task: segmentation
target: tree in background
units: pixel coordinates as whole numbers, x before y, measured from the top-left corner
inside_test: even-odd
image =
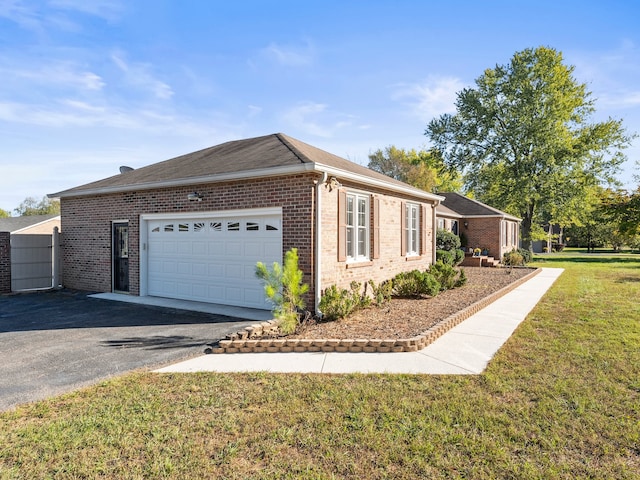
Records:
[[[400,181],[408,183],[416,187],[429,192],[458,192],[462,187],[462,178],[457,171],[446,166],[441,155],[436,151],[413,150],[407,151],[390,145],[383,150],[379,149],[369,156],[368,168]]]
[[[6,211],[2,209],[0,209],[0,218],[5,218],[10,217],[10,212]]]
[[[633,193],[629,193],[624,190],[617,190],[600,188],[596,196],[596,202],[588,208],[589,213],[583,222],[577,223],[565,231],[565,236],[569,238],[568,243],[573,246],[586,246],[589,251],[593,251],[597,247],[611,247],[616,251],[625,245],[636,249],[640,247],[640,189]]]
[[[45,196],[39,201],[33,197],[28,197],[13,211],[19,216],[41,215],[50,214],[60,214],[60,202],[56,200],[51,200]]]
[[[446,114],[430,122],[425,133],[444,156],[446,164],[463,172],[465,185],[480,200],[522,218],[522,237],[525,248],[531,249],[532,227],[546,216],[553,223],[560,214],[567,221],[580,210],[583,201],[596,186],[604,182],[613,182],[620,165],[626,159],[621,150],[629,146],[632,137],[626,134],[621,121],[612,119],[598,123],[588,123],[595,106],[585,85],[578,83],[573,76],[574,67],[562,64],[562,54],[550,48],[541,47],[516,53],[508,64],[486,70],[476,81],[476,88],[466,88],[457,94],[456,115]]]

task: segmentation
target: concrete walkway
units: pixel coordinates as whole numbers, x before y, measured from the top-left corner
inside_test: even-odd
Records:
[[[433,343],[418,352],[396,353],[273,353],[217,354],[205,355],[157,370],[161,373],[178,372],[237,372],[260,371],[287,373],[355,373],[458,374],[481,374],[488,363],[564,270],[557,268],[543,268],[542,272],[447,332]]]

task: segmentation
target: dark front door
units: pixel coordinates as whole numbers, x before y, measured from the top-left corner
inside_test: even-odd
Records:
[[[113,223],[113,291],[128,292],[129,290],[128,235],[128,223]]]

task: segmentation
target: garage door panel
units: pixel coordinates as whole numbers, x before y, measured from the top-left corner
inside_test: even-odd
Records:
[[[213,278],[224,278],[225,272],[225,268],[223,264],[209,264],[208,269],[209,276]]]
[[[162,243],[162,253],[165,254],[173,254],[177,253],[177,246],[175,241],[169,240],[164,240]]]
[[[192,250],[193,255],[198,256],[206,256],[208,252],[208,243],[203,241],[195,241],[192,243],[192,247],[193,251]]]
[[[187,262],[179,262],[177,266],[177,273],[180,275],[192,275],[192,265],[194,264]]]
[[[265,258],[280,258],[281,256],[282,247],[280,243],[274,243],[270,242],[263,245],[263,254]]]
[[[259,216],[254,217],[226,218],[172,219],[156,220],[147,223],[149,241],[147,270],[148,274],[148,293],[152,295],[266,309],[273,307],[266,301],[262,283],[255,275],[255,265],[259,260],[271,266],[274,261],[282,262],[281,218],[276,215]]]
[[[177,243],[177,252],[178,254],[191,255],[192,251],[192,245],[190,241],[186,240],[182,240],[178,242]]]
[[[230,241],[225,244],[225,254],[229,256],[240,256],[242,253],[242,244],[238,241]]]
[[[192,266],[192,275],[200,277],[206,277],[208,269],[206,264],[202,263],[194,263]]]
[[[237,265],[229,264],[225,266],[225,278],[233,280],[243,280],[243,269],[242,265]]]

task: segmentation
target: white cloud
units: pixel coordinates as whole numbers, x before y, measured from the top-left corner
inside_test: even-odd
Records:
[[[37,68],[31,69],[27,68],[19,69],[0,67],[0,71],[5,79],[11,77],[15,77],[21,81],[28,80],[36,84],[50,86],[55,85],[88,90],[101,90],[106,84],[100,75],[90,71],[83,71],[77,68],[77,66],[65,61],[64,63],[55,63]]]
[[[310,65],[313,61],[313,48],[308,44],[303,47],[282,46],[272,43],[263,50],[264,55],[268,58],[283,66],[287,66],[298,67]]]
[[[120,17],[124,9],[122,2],[115,0],[50,0],[49,3],[52,7],[63,10],[79,12],[108,20],[114,20]]]
[[[403,84],[396,85],[396,89],[391,99],[404,101],[411,105],[413,111],[421,120],[426,121],[446,113],[455,113],[455,108],[456,94],[465,87],[460,79],[454,77],[434,76],[429,76],[423,83]]]
[[[152,68],[148,65],[139,63],[130,63],[126,62],[121,53],[112,53],[111,58],[115,65],[124,73],[126,81],[132,85],[152,92],[157,98],[164,99],[170,99],[174,93],[171,87],[166,83],[155,78],[149,71]]]
[[[299,103],[285,111],[281,116],[283,121],[293,130],[301,131],[306,134],[326,138],[334,137],[338,132],[348,130],[366,130],[371,126],[358,124],[358,119],[356,116],[330,110],[328,105],[310,101]]]

